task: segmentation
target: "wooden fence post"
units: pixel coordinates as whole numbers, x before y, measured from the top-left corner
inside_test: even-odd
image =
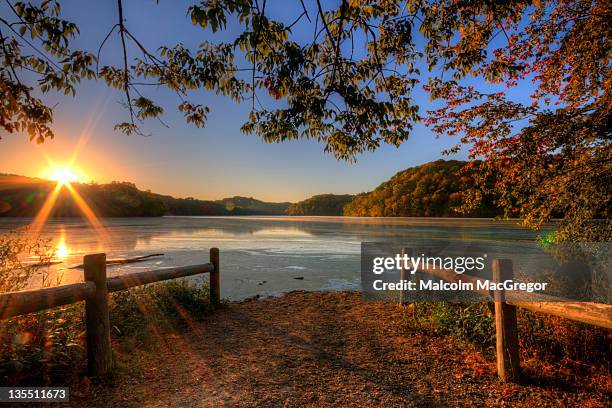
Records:
[[[516,307],[506,303],[504,291],[496,291],[494,293],[495,309],[496,333],[497,370],[499,378],[504,382],[513,382],[517,381],[520,375],[520,367],[518,349],[518,333],[517,326]],[[512,261],[507,259],[495,259],[493,262],[493,281],[497,283],[513,279],[513,274]]]
[[[108,295],[106,275],[106,254],[95,254],[84,256],[84,276],[86,281],[90,281],[94,283],[96,287],[94,295],[86,299],[85,306],[86,329],[88,364],[88,371],[90,376],[101,376],[110,372],[113,366],[111,342],[110,337],[110,328],[108,302]]]
[[[401,288],[399,292],[399,303],[400,305],[404,305],[406,304],[405,297],[405,292],[403,288],[404,282],[406,275],[405,266],[403,262],[400,271],[400,276]],[[401,247],[401,256],[403,260],[404,255],[408,253],[405,247]]]
[[[210,262],[214,265],[214,270],[210,274],[210,295],[211,303],[217,307],[220,303],[220,275],[219,252],[219,248],[210,248]]]

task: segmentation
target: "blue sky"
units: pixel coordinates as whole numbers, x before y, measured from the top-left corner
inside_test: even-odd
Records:
[[[266,144],[257,137],[241,134],[240,127],[250,110],[250,101],[239,105],[229,99],[202,92],[191,98],[212,108],[206,128],[198,129],[186,124],[176,109],[177,97],[168,91],[145,90],[145,94],[161,102],[166,110],[164,121],[171,127],[165,128],[152,120],[144,124],[142,129],[151,133],[151,137],[129,136],[113,131],[113,125],[127,119],[127,113],[119,103],[123,95],[100,83],[86,82],[80,88],[75,98],[52,95],[47,100],[55,105],[55,125],[56,139],[39,146],[22,135],[1,133],[0,150],[0,171],[35,176],[42,175],[48,166],[47,157],[58,163],[68,162],[75,150],[79,152],[75,164],[78,170],[97,182],[132,181],[140,188],[182,197],[189,196],[205,199],[215,199],[235,195],[252,196],[263,200],[295,201],[320,193],[357,193],[370,190],[402,169],[440,158],[443,150],[453,144],[454,140],[447,138],[436,139],[432,133],[422,125],[416,125],[410,139],[399,148],[383,146],[375,152],[359,156],[356,164],[340,161],[322,151],[324,146],[313,141],[302,140],[280,144]],[[151,50],[160,45],[181,42],[192,48],[210,36],[206,31],[192,25],[186,14],[188,5],[162,0],[158,6],[152,1],[124,1],[124,11],[128,29]],[[95,51],[117,19],[116,3],[111,1],[79,3],[71,0],[62,2],[64,17],[78,23],[82,35],[74,45]],[[109,40],[102,53],[101,65],[118,62],[120,41],[115,34]],[[430,105],[428,97],[419,91],[415,97],[423,112]],[[271,9],[273,13],[299,14],[298,9]],[[269,9],[283,3],[269,2]],[[136,56],[138,51],[131,49],[131,55]],[[452,158],[465,158],[464,153]]]

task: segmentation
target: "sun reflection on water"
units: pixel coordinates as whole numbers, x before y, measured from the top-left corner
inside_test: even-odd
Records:
[[[55,256],[58,260],[63,261],[67,259],[70,254],[70,250],[68,246],[65,241],[65,237],[66,236],[62,235],[56,245],[55,250]]]

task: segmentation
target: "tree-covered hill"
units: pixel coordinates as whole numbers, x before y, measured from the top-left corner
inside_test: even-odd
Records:
[[[268,203],[251,198],[235,197],[216,201],[191,198],[177,198],[138,189],[135,184],[124,182],[114,182],[106,184],[97,184],[73,183],[74,188],[98,216],[115,217],[129,217],[175,215],[192,215],[196,216],[217,215],[281,215],[291,203]],[[37,214],[56,186],[56,182],[42,179],[14,175],[0,174],[0,216],[11,217],[32,217]],[[82,213],[66,188],[61,188],[51,216],[60,217],[78,216]]]
[[[106,184],[91,184],[73,183],[75,189],[98,215],[110,217],[129,217],[175,215],[196,216],[219,215],[338,215],[371,217],[394,216],[449,217],[457,216],[490,217],[501,214],[487,199],[477,209],[468,214],[461,214],[454,209],[462,203],[461,197],[473,182],[473,173],[459,172],[467,162],[452,160],[439,160],[401,171],[369,193],[363,193],[355,196],[349,195],[320,194],[294,204],[265,202],[249,197],[236,196],[219,200],[201,200],[193,198],[177,198],[138,189],[133,183],[117,182]],[[12,175],[0,175],[0,216],[16,216],[31,217],[36,215],[57,184],[48,180]],[[78,216],[81,212],[67,190],[63,188],[60,192],[52,216]],[[478,161],[473,164],[478,169]]]
[[[239,209],[243,210],[248,209],[252,214],[269,215],[279,215],[284,213],[291,204],[290,202],[282,202],[278,203],[274,202],[266,202],[250,197],[234,196],[234,197],[217,200],[216,203],[220,204],[229,212],[235,211],[235,209]]]
[[[167,207],[157,194],[139,190],[133,183],[124,183],[114,182],[107,184],[94,184],[72,183],[75,190],[95,213],[104,216],[112,217],[135,216],[161,216],[167,212]],[[40,179],[9,175],[0,175],[0,216],[32,217],[37,214],[45,202],[53,192],[57,182]],[[63,188],[59,191],[51,216],[62,217],[80,216],[81,212],[67,188]]]
[[[372,192],[359,194],[349,203],[344,208],[344,215],[351,216],[390,217],[395,216],[438,217],[468,216],[475,217],[490,217],[500,214],[490,202],[483,204],[476,210],[468,214],[460,214],[454,209],[461,204],[462,195],[472,184],[472,175],[459,172],[467,162],[452,160],[438,160],[433,162],[410,168],[397,173],[389,180],[381,184]]]
[[[350,195],[321,194],[313,196],[307,199],[293,204],[286,210],[286,214],[295,216],[299,215],[332,216],[336,216],[343,215],[343,207],[352,200],[354,196]]]

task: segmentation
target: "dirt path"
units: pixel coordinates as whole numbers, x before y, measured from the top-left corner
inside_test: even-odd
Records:
[[[567,391],[552,387],[501,385],[496,380],[493,364],[482,360],[474,350],[459,346],[450,340],[418,335],[407,337],[398,332],[391,318],[397,306],[387,303],[362,303],[358,293],[306,293],[298,292],[279,298],[233,304],[217,312],[207,321],[194,324],[189,331],[179,335],[164,336],[154,352],[135,353],[131,358],[141,367],[138,374],[124,374],[114,388],[93,389],[86,395],[73,397],[74,406],[193,407],[229,406],[250,407],[342,406],[383,407],[420,406],[424,407],[441,406],[604,406],[601,391],[574,389]]]

